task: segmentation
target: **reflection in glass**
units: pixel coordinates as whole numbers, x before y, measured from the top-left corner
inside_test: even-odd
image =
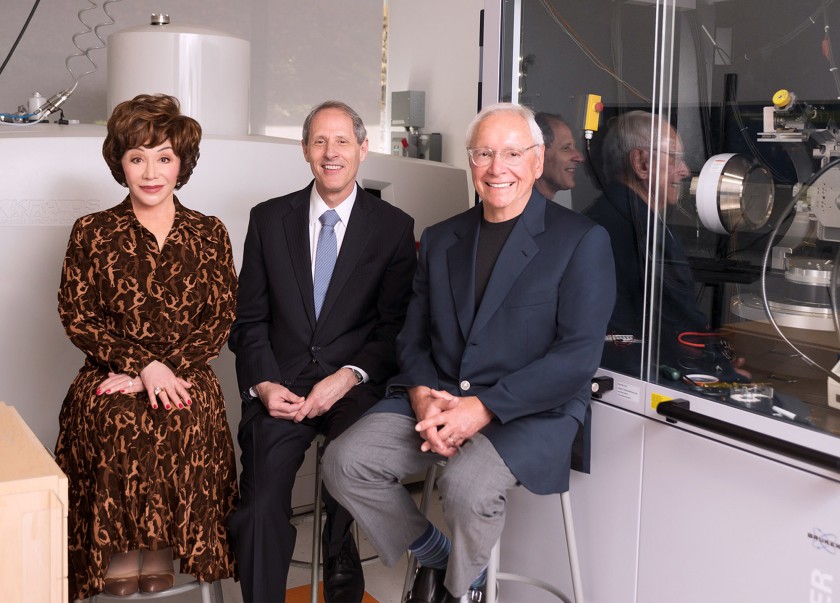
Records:
[[[610,229],[618,269],[619,299],[605,346],[603,365],[619,372],[675,387],[743,409],[840,435],[840,377],[832,371],[840,358],[838,268],[840,257],[840,80],[834,57],[834,25],[840,24],[840,3],[830,0],[693,0],[618,2],[610,0],[523,0],[504,2],[501,98],[563,116],[586,160],[562,200]],[[771,404],[738,405],[734,388],[766,383],[772,391]],[[724,157],[712,187],[713,211],[706,208],[696,181],[709,162]],[[590,95],[599,95],[603,106],[594,125],[586,110]],[[690,375],[715,379],[714,387],[684,378]]]

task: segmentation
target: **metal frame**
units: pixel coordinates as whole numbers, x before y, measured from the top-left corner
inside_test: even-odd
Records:
[[[196,580],[180,585],[174,586],[167,590],[155,593],[135,593],[131,595],[123,596],[110,595],[104,592],[94,595],[91,599],[92,603],[97,603],[100,601],[147,601],[167,598],[179,595],[196,589],[200,590],[202,603],[224,603],[223,595],[221,585],[221,580],[217,580],[211,583]],[[211,602],[210,590],[212,584],[214,598]]]

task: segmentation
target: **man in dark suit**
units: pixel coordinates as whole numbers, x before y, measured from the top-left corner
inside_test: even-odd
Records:
[[[484,108],[467,131],[473,182],[482,202],[472,209],[427,229],[421,240],[419,264],[405,326],[397,341],[400,373],[389,382],[388,396],[334,443],[323,459],[324,478],[335,497],[353,514],[385,563],[392,566],[408,548],[421,563],[408,601],[412,603],[477,600],[490,552],[504,525],[506,491],[520,484],[538,494],[567,490],[573,443],[587,416],[591,378],[599,362],[607,322],[614,303],[614,271],[607,233],[587,218],[546,200],[533,186],[543,167],[542,135],[529,109],[509,103]],[[425,518],[399,480],[443,459],[449,460],[438,483],[451,540]]]
[[[356,112],[341,102],[329,101],[314,108],[303,125],[302,151],[314,175],[314,182],[302,190],[258,204],[251,213],[240,276],[237,313],[228,344],[236,356],[237,375],[243,401],[238,437],[242,452],[241,501],[230,521],[245,601],[284,602],[286,581],[297,532],[290,523],[292,486],[307,449],[317,433],[325,434],[326,447],[382,396],[387,379],[396,372],[395,339],[403,323],[417,260],[412,218],[360,188],[354,179],[369,147],[365,127]],[[364,581],[357,549],[349,530],[353,518],[326,491],[324,495],[327,517],[324,533],[324,590],[327,603],[358,603],[363,599]]]

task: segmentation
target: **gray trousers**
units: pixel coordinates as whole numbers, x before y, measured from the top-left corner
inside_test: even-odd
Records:
[[[400,482],[404,477],[421,472],[445,458],[433,453],[421,452],[422,439],[415,430],[416,419],[398,414],[373,412],[365,415],[327,448],[322,461],[322,474],[325,485],[339,503],[351,512],[385,564],[391,568],[412,543],[424,533],[430,521],[419,512],[414,499]],[[502,532],[505,515],[506,492],[519,484],[487,438],[477,434],[463,444],[458,454],[449,459],[437,482],[445,521],[452,537],[452,548],[446,572],[445,585],[453,596],[462,596],[488,562],[492,548]]]

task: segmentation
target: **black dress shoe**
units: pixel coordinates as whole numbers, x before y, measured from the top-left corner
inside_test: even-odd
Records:
[[[324,560],[324,595],[325,603],[361,603],[364,593],[365,584],[362,566],[356,544],[351,535],[348,534],[338,554]]]
[[[447,593],[446,603],[487,603],[485,588],[483,587],[476,589],[470,588],[467,593],[459,597],[456,597]]]
[[[444,585],[445,569],[438,569],[420,566],[416,572],[414,581],[412,587],[407,596],[406,603],[445,603],[448,593]]]

